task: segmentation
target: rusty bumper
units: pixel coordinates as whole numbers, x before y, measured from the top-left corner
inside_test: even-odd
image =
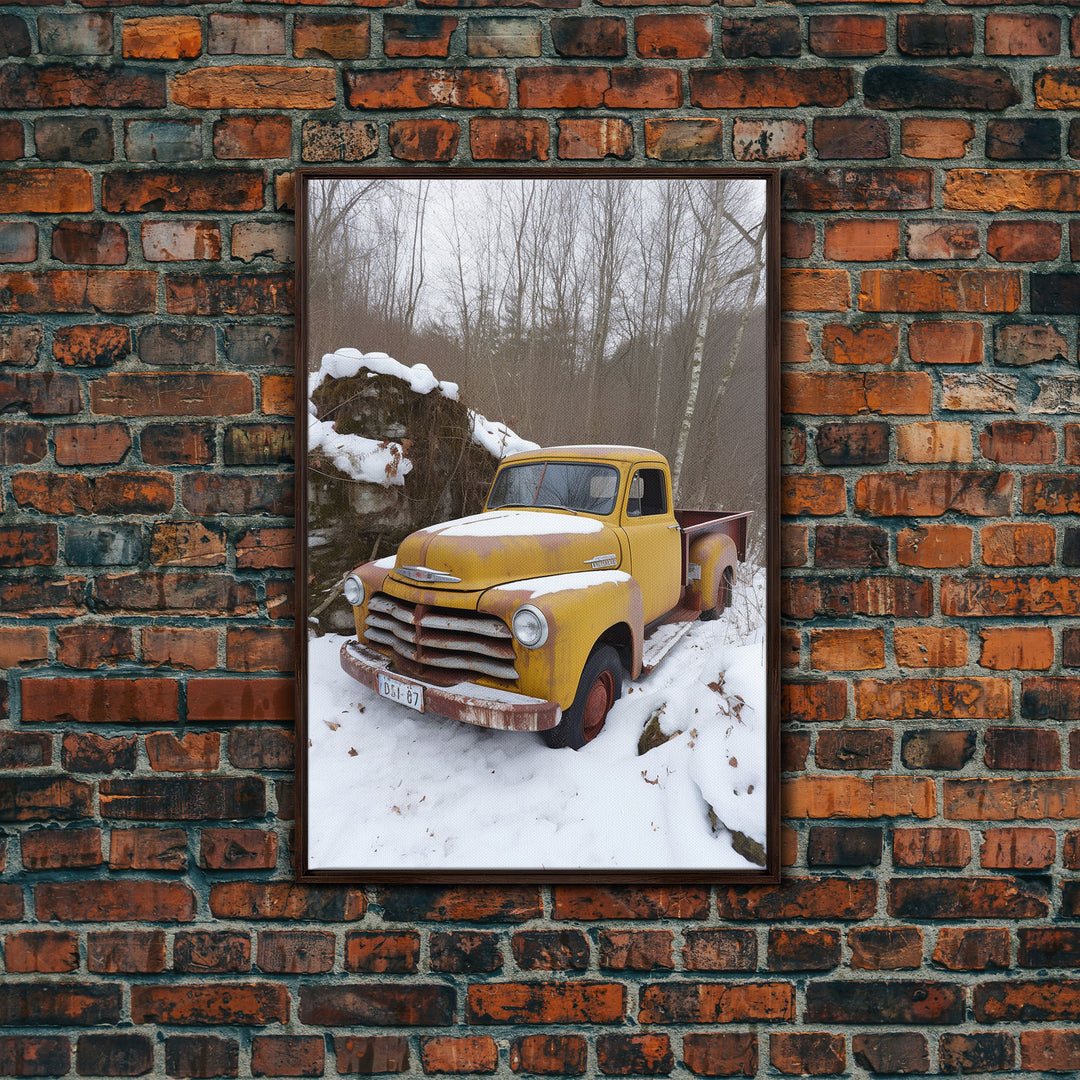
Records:
[[[537,732],[554,728],[561,718],[561,710],[556,703],[511,692],[465,683],[445,687],[391,673],[388,659],[354,640],[344,642],[340,652],[340,663],[345,672],[378,694],[378,673],[391,675],[397,682],[422,687],[424,695],[424,711],[473,725],[494,729]]]

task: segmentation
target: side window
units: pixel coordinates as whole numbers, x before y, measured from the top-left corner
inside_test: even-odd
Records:
[[[642,517],[661,515],[667,513],[667,506],[665,476],[663,470],[644,468],[636,471],[630,483],[627,506],[627,516]]]

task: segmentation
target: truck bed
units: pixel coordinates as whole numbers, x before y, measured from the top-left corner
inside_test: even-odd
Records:
[[[683,578],[685,584],[690,543],[702,536],[712,534],[722,534],[727,536],[735,543],[740,563],[745,557],[749,522],[753,511],[730,512],[718,511],[675,509],[674,516],[681,529]]]

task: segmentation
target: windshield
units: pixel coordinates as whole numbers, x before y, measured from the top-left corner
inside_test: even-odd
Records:
[[[497,474],[487,504],[488,510],[504,507],[549,507],[584,512],[601,516],[611,513],[615,506],[618,489],[618,471],[611,466],[571,462],[531,462],[526,464],[506,466]]]

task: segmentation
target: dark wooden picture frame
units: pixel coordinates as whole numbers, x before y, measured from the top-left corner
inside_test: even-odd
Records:
[[[297,879],[306,882],[777,882],[780,874],[779,679],[779,173],[769,169],[497,168],[302,168],[296,172]],[[496,647],[527,673],[560,640],[554,671],[579,687],[572,706],[503,690],[506,674],[420,677],[422,618],[447,590],[469,590],[471,595],[557,596],[562,609],[537,599],[531,616],[476,616],[481,600],[470,600],[471,638],[480,618],[498,622]],[[432,528],[481,510],[499,459],[531,439],[533,445],[583,444],[550,467],[618,471],[616,503],[499,510],[497,497],[479,525]],[[632,514],[654,514],[682,544],[679,606],[641,646],[642,606],[671,560],[640,554],[633,574]],[[575,603],[599,612],[617,592],[631,614],[596,640],[577,684],[588,620]],[[449,574],[446,559],[392,558],[404,535],[429,527],[407,550],[432,551],[456,535],[461,560],[484,578]],[[535,730],[491,730],[520,708],[540,726],[559,723],[543,740],[572,746],[575,709],[581,749],[549,749]],[[558,581],[540,589],[538,520],[556,536]],[[650,509],[642,484],[664,483],[664,465],[637,450],[652,434],[671,460],[671,484]],[[753,511],[749,525],[714,524],[718,514],[672,510],[696,494],[701,505]],[[649,674],[637,677],[657,640],[685,630],[690,629]],[[581,547],[593,530],[622,544],[622,562]],[[405,618],[407,645],[380,644],[375,623]],[[346,643],[358,584],[367,643]],[[608,667],[623,666],[621,699],[597,658],[602,650]],[[505,528],[530,536],[504,559]],[[739,559],[734,586],[722,560],[735,544]],[[371,615],[375,596],[390,615]]]

